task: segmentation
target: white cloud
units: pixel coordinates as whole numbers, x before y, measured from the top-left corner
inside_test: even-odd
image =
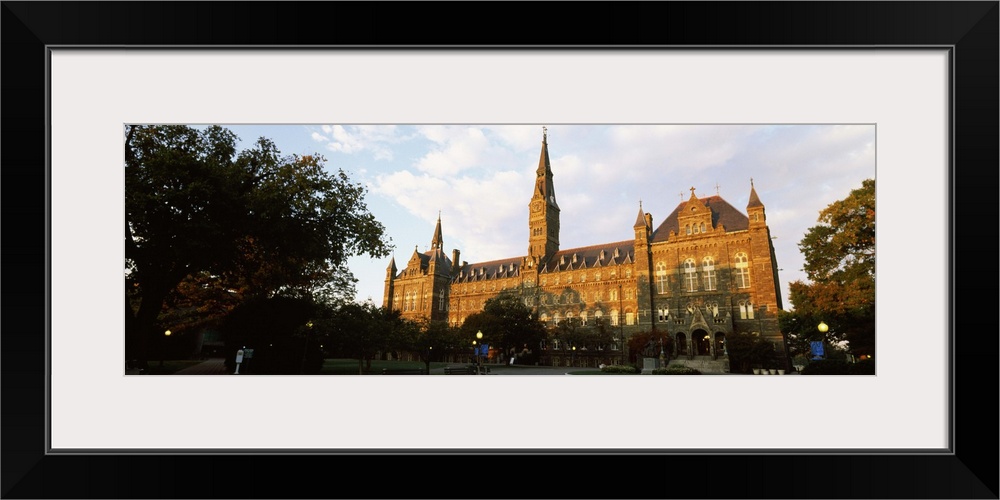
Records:
[[[324,125],[319,128],[324,133],[312,132],[311,136],[314,141],[325,143],[328,150],[339,153],[349,154],[355,154],[365,151],[369,152],[375,160],[392,160],[393,156],[392,146],[407,138],[397,135],[397,125]]]

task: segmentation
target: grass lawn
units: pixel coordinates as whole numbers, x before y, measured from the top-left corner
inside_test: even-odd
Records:
[[[338,375],[358,375],[358,359],[350,359],[336,358],[334,359],[325,359],[323,367],[321,369],[320,374]],[[371,364],[371,371],[363,374],[367,375],[381,375],[382,368],[397,369],[421,369],[425,368],[425,363],[417,361],[397,361],[373,360]],[[431,369],[440,368],[451,365],[455,365],[455,363],[431,362]]]
[[[149,361],[147,374],[152,375],[163,375],[172,374],[182,369],[202,363],[205,360],[163,360],[163,366],[161,366],[159,361]]]

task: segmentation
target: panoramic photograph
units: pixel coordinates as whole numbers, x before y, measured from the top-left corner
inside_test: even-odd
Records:
[[[876,375],[875,287],[876,129],[874,124],[603,125],[601,124],[189,124],[133,124],[124,126],[125,192],[125,375]]]

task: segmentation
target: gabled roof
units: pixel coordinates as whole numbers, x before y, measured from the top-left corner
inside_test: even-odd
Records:
[[[415,249],[415,252],[420,261],[420,269],[425,270],[429,268],[429,265],[432,259],[438,259],[437,265],[446,269],[450,269],[452,265],[451,259],[440,249],[434,249],[423,253],[418,253]],[[397,273],[397,277],[402,277],[409,266]]]
[[[458,283],[462,282],[475,281],[482,279],[494,279],[508,277],[513,277],[519,275],[521,261],[524,257],[517,257],[484,262],[467,264],[461,267],[458,274],[452,276],[452,282]]]
[[[727,232],[745,230],[749,228],[749,221],[748,217],[719,196],[717,195],[698,199],[698,200],[711,210],[713,227],[717,227],[721,224]],[[661,242],[668,241],[670,231],[680,234],[678,219],[678,214],[688,202],[686,201],[679,204],[654,231],[651,242]]]
[[[619,261],[634,254],[634,239],[622,241],[562,250],[554,254],[553,258],[548,266],[550,271],[579,269],[605,265],[614,262],[614,253],[617,248],[619,252]],[[602,262],[599,257],[604,249],[605,257]],[[575,253],[578,262],[572,263],[572,257]],[[560,259],[566,257],[564,265],[559,265]]]

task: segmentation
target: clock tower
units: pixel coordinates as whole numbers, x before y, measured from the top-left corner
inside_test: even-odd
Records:
[[[544,265],[559,249],[559,216],[560,210],[556,201],[547,144],[547,131],[543,126],[543,138],[539,162],[537,170],[533,195],[529,203],[529,240],[528,259],[534,261],[536,265]]]

